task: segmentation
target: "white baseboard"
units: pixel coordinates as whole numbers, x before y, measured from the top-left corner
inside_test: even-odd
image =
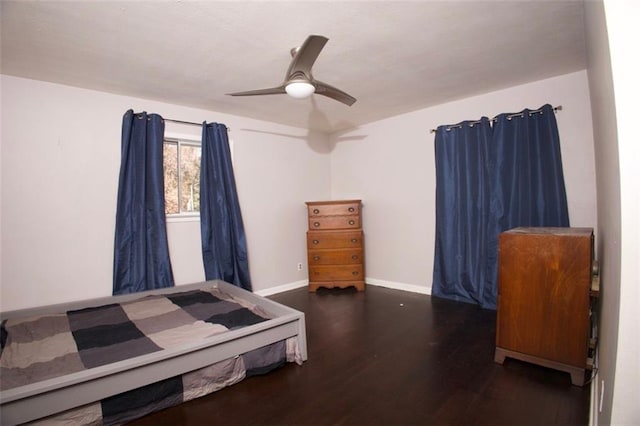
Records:
[[[367,285],[371,285],[383,287],[422,294],[431,295],[431,287],[419,286],[418,285],[402,283],[383,280],[372,278],[366,278],[365,281]]]
[[[592,377],[590,385],[590,407],[589,426],[597,426],[599,423],[599,417],[600,409],[602,402],[600,401],[601,397],[601,386],[600,377],[598,372],[599,358],[599,353],[597,346],[596,347],[594,357],[594,369],[592,372]]]
[[[427,287],[410,284],[389,281],[372,278],[366,278],[365,281],[367,285],[371,285],[405,291],[422,294],[431,295],[431,287]],[[308,280],[302,280],[256,291],[255,294],[264,297],[299,288],[308,286]]]
[[[299,288],[308,286],[308,280],[304,279],[306,280],[302,280],[265,289],[256,291],[254,293],[260,296],[264,297],[283,292]]]

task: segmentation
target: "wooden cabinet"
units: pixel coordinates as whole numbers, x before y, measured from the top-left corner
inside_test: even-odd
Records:
[[[309,229],[307,233],[307,238],[309,281],[309,291],[314,292],[320,287],[330,288],[335,287],[344,288],[353,286],[359,291],[364,291],[365,287],[364,278],[364,255],[363,232],[361,226],[361,200],[343,200],[341,201],[321,201],[307,202]]]
[[[591,228],[516,228],[502,233],[499,238],[498,271],[498,304],[495,361],[501,364],[509,357],[568,372],[574,385],[582,386],[585,382],[590,336],[590,296],[593,256],[593,232]]]

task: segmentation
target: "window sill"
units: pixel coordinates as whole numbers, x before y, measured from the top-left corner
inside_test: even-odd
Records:
[[[184,214],[182,215],[167,215],[166,218],[167,223],[172,223],[193,222],[199,222],[200,218],[199,214]]]

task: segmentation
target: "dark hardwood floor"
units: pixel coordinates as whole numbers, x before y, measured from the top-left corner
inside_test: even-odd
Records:
[[[588,425],[589,384],[582,388],[571,385],[569,374],[509,359],[501,366],[493,362],[496,313],[475,306],[369,285],[364,293],[350,289],[322,289],[313,295],[304,288],[275,295],[270,298],[306,313],[309,359],[301,366],[291,364],[263,376],[252,377],[218,392],[139,419],[132,425],[489,425]]]

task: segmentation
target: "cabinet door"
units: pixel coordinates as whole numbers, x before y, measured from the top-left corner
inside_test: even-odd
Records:
[[[577,236],[538,234],[514,234],[504,233],[500,235],[499,254],[497,346],[506,349],[582,368],[586,367],[588,343],[589,305],[589,290],[591,267],[591,236]]]

